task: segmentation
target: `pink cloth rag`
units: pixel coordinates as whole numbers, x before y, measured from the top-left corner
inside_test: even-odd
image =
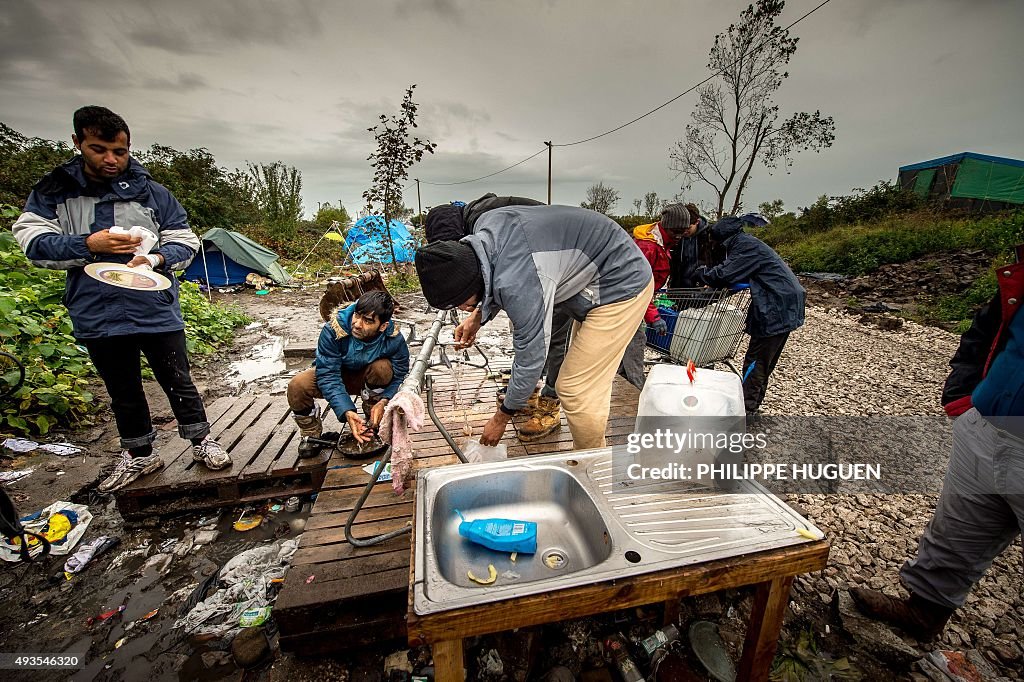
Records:
[[[419,395],[410,391],[402,390],[388,402],[382,419],[381,436],[384,441],[390,443],[392,451],[391,459],[392,485],[396,494],[402,494],[405,489],[404,482],[411,472],[413,455],[410,432],[417,432],[423,429],[425,406]]]

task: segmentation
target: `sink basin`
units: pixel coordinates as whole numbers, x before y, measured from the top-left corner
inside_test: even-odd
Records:
[[[433,497],[430,531],[438,569],[443,579],[453,584],[471,588],[480,586],[468,578],[467,570],[484,579],[488,574],[488,565],[492,563],[499,574],[511,571],[518,583],[528,583],[589,568],[607,559],[612,549],[608,529],[595,503],[577,478],[564,469],[553,466],[506,469],[498,475],[457,478],[442,484]],[[535,555],[519,554],[513,563],[509,554],[492,551],[460,536],[458,530],[460,519],[454,509],[460,509],[467,519],[500,518],[532,521],[538,523],[538,547]]]
[[[551,591],[806,542],[824,534],[754,481],[742,482],[728,492],[677,485],[670,490],[632,488],[616,471],[628,465],[628,457],[606,448],[491,463],[462,464],[419,471],[416,491],[413,608],[420,615]],[[537,522],[538,552],[532,555],[519,554],[514,563],[508,553],[492,551],[459,536],[457,508],[467,519],[504,518]],[[480,584],[469,579],[467,571],[485,580],[492,564],[498,578],[491,584]]]

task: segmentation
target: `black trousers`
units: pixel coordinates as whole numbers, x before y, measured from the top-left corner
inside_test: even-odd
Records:
[[[83,340],[84,344],[111,397],[111,403],[123,449],[132,449],[150,445],[156,437],[142,383],[141,354],[145,355],[157,381],[167,396],[173,413],[177,420],[179,435],[189,440],[205,437],[210,430],[202,400],[191,378],[184,331],[162,333],[125,335]]]
[[[543,396],[553,398],[558,396],[554,387],[567,351],[567,347],[571,333],[574,320],[568,313],[561,311],[556,307],[553,313],[550,342],[544,370],[546,377],[544,386],[541,392]]]
[[[770,375],[774,370],[790,333],[786,333],[764,337],[751,337],[743,362],[743,374],[747,377],[743,384],[743,390],[746,413],[750,414],[758,410],[765,396]],[[751,363],[756,363],[752,371],[747,375]]]

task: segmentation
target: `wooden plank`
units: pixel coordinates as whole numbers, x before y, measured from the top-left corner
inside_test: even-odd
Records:
[[[393,518],[411,517],[413,509],[413,502],[396,504],[362,509],[358,516],[358,521],[372,521]],[[308,519],[305,527],[307,531],[344,526],[347,520],[348,513],[317,513],[315,506],[314,512]]]
[[[374,460],[366,460],[358,465],[341,469],[333,469],[328,471],[323,486],[324,490],[355,486],[365,486],[371,476],[362,469],[362,466]],[[418,454],[412,463],[412,471],[413,475],[420,470],[460,463],[458,457],[452,454],[449,447],[446,454],[422,456]]]
[[[466,678],[464,663],[463,643],[461,639],[446,641],[433,644],[432,649],[433,662],[435,670],[435,681],[440,682],[464,682]]]
[[[754,682],[767,682],[775,653],[794,576],[789,575],[758,584],[756,590],[748,625],[743,652],[738,671],[738,679]]]
[[[180,457],[172,464],[157,472],[151,477],[139,479],[145,483],[137,487],[152,489],[174,485],[191,484],[193,481],[183,479],[183,475],[193,463],[191,455],[191,444],[186,448],[187,454]],[[218,420],[211,425],[211,436],[219,440],[221,435],[238,419],[251,404],[254,399],[253,395],[245,398],[235,400]]]
[[[826,566],[830,544],[823,540],[783,548],[651,573],[486,604],[421,616],[410,610],[408,619],[409,641],[413,646],[559,621],[664,601],[668,599],[712,592],[773,580],[779,577],[817,571]]]
[[[293,566],[298,566],[306,564],[315,564],[340,561],[352,557],[365,556],[384,553],[408,547],[410,537],[406,534],[369,547],[356,547],[346,543],[305,548],[301,546],[294,555],[292,562]]]
[[[280,402],[274,402],[264,411],[259,420],[248,429],[232,451],[233,460],[236,452],[251,453],[246,459],[244,463],[239,460],[235,460],[237,475],[241,478],[246,471],[257,471],[261,473],[267,473],[270,464],[276,457],[275,453],[265,448],[281,428],[281,424],[288,413],[286,409],[282,411]]]
[[[357,539],[370,537],[408,527],[411,522],[411,517],[357,522],[352,525],[352,533]],[[337,527],[304,531],[301,542],[302,548],[346,542],[344,530],[344,524]]]
[[[290,447],[297,447],[297,443],[292,440],[297,432],[297,427],[289,420],[285,420],[276,430],[273,435],[264,446],[260,456],[254,460],[244,469],[240,473],[240,479],[243,480],[269,473],[272,464],[284,449]]]
[[[408,550],[401,550],[357,557],[335,562],[299,565],[294,573],[299,580],[282,591],[275,605],[275,612],[307,606],[341,602],[357,598],[361,599],[385,593],[401,593],[403,598],[408,589]],[[309,584],[305,582],[311,574],[315,580]]]
[[[268,397],[257,397],[249,407],[218,439],[232,457],[232,465],[219,471],[209,471],[200,463],[193,461],[192,466],[196,475],[207,481],[227,479],[237,479],[239,474],[251,460],[258,456],[258,451],[246,450],[241,450],[236,446],[245,440],[246,434],[257,429],[261,421],[271,421],[264,415],[272,406],[272,400]]]
[[[362,493],[362,488],[346,488],[323,492],[318,495],[315,506],[318,513],[341,512],[346,512],[352,509]],[[364,509],[395,504],[412,501],[414,497],[415,480],[407,482],[405,492],[401,495],[396,495],[391,488],[390,483],[378,483],[363,504]]]

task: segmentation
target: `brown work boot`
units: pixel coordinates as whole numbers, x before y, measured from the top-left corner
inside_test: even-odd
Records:
[[[293,418],[299,429],[300,437],[306,437],[319,438],[322,433],[322,421],[320,417],[320,410],[315,403],[312,413],[308,415],[293,414]]]
[[[540,389],[537,387],[528,399],[527,404],[523,411],[532,410],[537,407],[537,402],[540,396]],[[506,389],[502,388],[497,392],[496,403],[499,408],[503,405],[506,394]]]
[[[909,600],[901,600],[884,594],[878,591],[862,588],[851,588],[849,592],[858,609],[867,616],[898,627],[922,642],[930,641],[941,633],[955,609],[936,604],[911,593]]]
[[[540,395],[537,400],[536,405],[529,414],[529,418],[518,426],[518,432],[520,440],[528,442],[540,439],[558,430],[561,425],[561,415],[560,402],[558,398],[550,398]]]

